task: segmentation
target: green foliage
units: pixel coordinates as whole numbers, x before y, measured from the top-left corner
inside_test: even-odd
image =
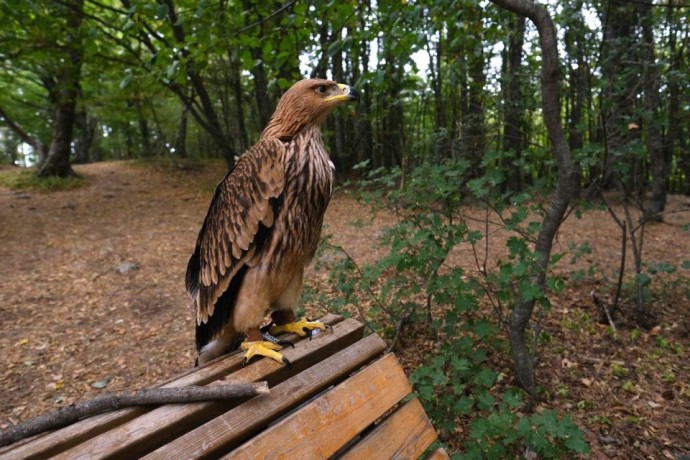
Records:
[[[0,171],[0,185],[15,190],[26,190],[44,192],[48,192],[69,190],[78,188],[88,185],[87,181],[80,177],[55,177],[39,178],[34,169],[13,169],[11,170]]]
[[[370,171],[363,182],[363,195],[370,203],[385,206],[398,216],[398,222],[383,232],[380,242],[387,250],[386,256],[362,268],[341,251],[338,264],[330,270],[331,280],[342,294],[339,307],[346,308],[348,304],[367,303],[372,326],[385,336],[391,337],[394,332],[391,325],[417,323],[415,334],[426,334],[440,344],[412,374],[411,379],[417,394],[436,427],[452,433],[460,422],[469,426],[469,435],[464,446],[466,458],[505,458],[530,449],[544,458],[558,458],[569,453],[586,453],[588,448],[579,429],[568,416],[559,420],[555,413],[550,411],[529,415],[520,413],[524,406],[521,391],[501,386],[502,373],[494,368],[488,357],[507,348],[495,322],[480,313],[479,299],[485,299],[494,305],[500,319],[502,306],[510,306],[520,298],[534,300],[544,307],[548,306],[548,297],[530,278],[531,267],[535,262],[530,241],[539,229],[535,223],[542,209],[524,197],[515,197],[508,203],[496,192],[504,178],[494,172],[470,182],[469,187],[474,199],[481,198],[501,217],[505,229],[514,233],[505,241],[509,256],[495,269],[478,278],[447,262],[452,252],[460,244],[472,247],[482,243],[483,233],[471,230],[459,209],[465,198],[461,185],[466,179],[468,164],[461,160],[449,160],[439,164],[421,164],[406,176],[400,169]],[[563,289],[563,279],[549,276],[548,286],[557,293]]]

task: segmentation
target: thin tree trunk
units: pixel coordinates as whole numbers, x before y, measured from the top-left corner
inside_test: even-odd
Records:
[[[141,105],[137,103],[138,125],[139,129],[140,141],[140,149],[141,147],[140,155],[143,157],[149,157],[153,156],[151,145],[151,137],[147,119],[145,117]]]
[[[628,129],[629,123],[636,119],[635,106],[641,82],[641,49],[643,45],[638,35],[639,19],[639,11],[641,4],[619,0],[611,0],[607,5],[604,19],[601,69],[606,84],[600,99],[602,108],[601,114],[605,121],[602,133],[606,138],[609,156],[604,158],[601,187],[612,188],[617,185],[616,176],[620,177],[625,185],[626,190],[634,190],[640,183],[640,159],[625,153],[629,145],[640,137],[640,130]],[[619,168],[622,161],[630,167],[622,178]]]
[[[87,163],[92,160],[91,150],[96,134],[98,123],[96,118],[89,117],[85,109],[83,108],[76,114],[76,123],[77,133],[75,141],[75,162],[82,163]]]
[[[463,99],[466,101],[463,105],[462,118],[461,141],[463,148],[463,153],[469,160],[471,174],[475,177],[481,176],[481,164],[486,148],[486,129],[484,100],[485,96],[484,87],[486,78],[484,54],[482,50],[482,37],[476,37],[466,44],[465,49],[473,52],[466,51],[468,55],[465,59],[467,70]],[[471,26],[473,30],[481,30],[482,10],[477,6],[467,11],[473,23]]]
[[[542,63],[541,76],[543,116],[558,169],[558,177],[555,191],[543,220],[535,247],[536,263],[530,270],[530,276],[532,283],[543,291],[546,289],[546,273],[548,268],[553,242],[569,204],[579,193],[579,172],[573,160],[561,123],[559,97],[560,65],[558,55],[556,30],[552,19],[544,6],[528,0],[492,0],[492,2],[519,15],[527,16],[537,28],[542,52]],[[530,352],[525,336],[535,305],[535,299],[518,299],[509,319],[508,330],[517,376],[520,383],[530,394],[530,407],[535,401],[534,354],[536,350]]]
[[[373,132],[371,120],[366,116],[358,116],[355,126],[356,149],[355,150],[357,158],[356,159],[358,163],[367,160],[371,160],[373,155]],[[369,72],[369,48],[365,40],[360,43],[359,55],[359,59],[361,63],[361,72],[358,63],[355,63],[353,67],[353,77],[355,81],[359,80],[361,74],[365,74]],[[361,109],[361,113],[366,114],[371,113],[372,100],[371,95],[370,85],[366,82],[362,88]],[[360,20],[364,23],[364,17]]]
[[[662,214],[665,209],[669,182],[670,166],[676,133],[674,128],[667,129],[665,139],[662,133],[658,115],[660,103],[659,92],[659,81],[660,75],[656,68],[654,54],[654,33],[652,27],[652,14],[651,7],[645,10],[644,39],[649,52],[648,64],[651,68],[648,72],[646,97],[647,113],[649,117],[647,123],[647,145],[651,167],[652,178],[651,189],[651,198],[644,210],[645,218],[662,221]],[[671,62],[669,75],[667,120],[671,125],[677,119],[679,106],[679,91],[676,74],[680,57],[676,55],[675,44],[675,31],[669,19],[670,32],[669,30],[669,50]],[[669,7],[668,18],[672,18],[673,13]]]
[[[352,165],[348,154],[345,153],[345,124],[342,117],[332,117],[330,120],[334,127],[334,132],[331,152],[333,157],[334,164],[336,165],[336,170],[343,171],[349,170]],[[343,67],[343,52],[338,52],[333,55],[332,60],[333,78],[335,81],[342,82],[344,78]]]
[[[504,90],[503,102],[505,106],[504,115],[503,149],[508,152],[512,152],[514,161],[519,161],[521,157],[523,148],[523,126],[524,100],[522,93],[522,51],[526,26],[526,17],[517,15],[512,22],[512,28],[508,46],[507,59],[507,64],[503,82]],[[508,175],[506,185],[510,191],[520,191],[522,187],[522,173],[519,167],[509,164],[505,169]]]
[[[581,126],[587,93],[587,65],[584,55],[584,45],[586,40],[582,31],[585,29],[584,19],[582,15],[582,1],[578,0],[569,6],[568,14],[570,14],[572,23],[565,32],[565,44],[566,54],[570,57],[569,68],[569,74],[568,97],[569,103],[568,130],[568,140],[571,151],[578,150],[584,146],[584,130]]]
[[[248,134],[245,122],[244,103],[244,92],[242,86],[239,60],[235,54],[230,50],[228,50],[229,60],[231,66],[230,73],[231,84],[235,106],[235,115],[237,126],[237,132],[240,144],[240,150],[243,152],[249,148],[249,143]]]
[[[183,105],[181,114],[174,146],[175,150],[175,154],[180,158],[184,159],[188,157],[186,145],[187,141],[188,113],[188,106]]]
[[[217,114],[216,109],[209,94],[203,79],[199,71],[199,67],[189,56],[189,52],[186,50],[184,25],[179,21],[173,0],[162,0],[168,7],[168,19],[172,29],[173,34],[177,43],[180,44],[181,53],[186,59],[186,70],[187,76],[200,102],[204,118],[202,126],[209,134],[215,143],[229,167],[233,166],[236,152],[232,142],[223,129]],[[122,1],[125,6],[129,5],[129,1]],[[196,110],[192,115],[197,116]]]

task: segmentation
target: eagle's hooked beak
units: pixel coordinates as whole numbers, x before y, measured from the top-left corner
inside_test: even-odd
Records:
[[[327,97],[323,101],[339,101],[343,102],[353,100],[359,100],[359,94],[355,88],[351,86],[343,84],[338,84],[338,86],[342,91],[342,93]]]

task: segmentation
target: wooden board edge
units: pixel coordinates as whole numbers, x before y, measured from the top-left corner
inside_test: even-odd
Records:
[[[449,460],[450,458],[449,454],[447,452],[443,447],[439,447],[439,448],[435,450],[430,453],[425,458],[425,460]]]
[[[396,410],[389,414],[369,431],[366,435],[344,451],[339,458],[346,460],[354,460],[364,458],[418,458],[437,440],[438,436],[418,399],[414,398],[401,404]]]
[[[19,441],[13,445],[4,447],[2,453],[3,459],[14,460],[23,460],[43,458],[56,455],[126,423],[154,409],[146,407],[123,409],[98,415],[80,421],[62,429],[41,435],[28,442]],[[157,385],[157,387],[172,386],[181,386],[207,383],[242,367],[241,363],[242,357],[238,354],[232,354],[219,358],[211,364],[200,368],[194,368]],[[329,314],[324,315],[320,320],[331,326],[341,323],[344,319],[341,315]],[[201,378],[189,378],[190,375],[202,369],[207,369]],[[286,334],[283,338],[294,342],[302,338],[293,334]]]
[[[401,366],[393,354],[386,354],[322,395],[270,428],[249,440],[223,458],[228,459],[263,458],[327,458],[334,454],[367,427],[411,392],[411,387]],[[283,440],[280,444],[274,443],[275,439]],[[337,416],[341,420],[331,420]]]
[[[71,458],[81,456],[90,458],[115,456],[129,458],[140,457],[158,448],[172,438],[181,436],[245,401],[236,401],[227,403],[215,402],[160,406],[138,417],[60,453],[57,458]],[[247,382],[265,380],[273,385],[287,379],[292,373],[313,365],[316,360],[315,356],[322,357],[325,349],[332,354],[354,342],[363,335],[363,325],[355,320],[349,319],[335,324],[332,334],[326,333],[321,337],[308,342],[303,342],[301,347],[285,349],[284,354],[293,361],[293,371],[285,366],[265,358],[239,369],[232,375],[233,379]],[[219,381],[210,384],[223,383]]]
[[[226,453],[263,429],[271,423],[298,407],[313,396],[348,377],[352,372],[380,356],[386,348],[385,342],[378,335],[370,335],[300,373],[271,389],[271,393],[251,400],[195,429],[161,447],[144,458],[148,460],[165,459],[176,457],[190,458],[207,457],[217,457]]]

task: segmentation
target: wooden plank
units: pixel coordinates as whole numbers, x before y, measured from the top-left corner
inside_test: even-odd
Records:
[[[152,410],[148,407],[139,407],[120,410],[88,418],[62,429],[36,437],[29,443],[19,443],[10,447],[11,450],[2,454],[4,459],[12,460],[45,458],[62,452],[127,422]],[[203,385],[226,376],[242,367],[243,353],[236,352],[216,359],[202,367],[193,369],[161,384],[162,387],[177,387],[191,385]],[[342,316],[328,314],[319,320],[334,327],[343,320]],[[292,334],[285,334],[280,338],[294,342],[301,340],[299,336]]]
[[[361,440],[342,455],[341,460],[353,460],[371,458],[406,459],[415,459],[420,457],[437,438],[436,433],[429,420],[420,402],[416,398],[403,405],[379,424]]]
[[[198,379],[200,378],[204,380],[193,384],[199,385],[203,385],[224,376],[241,367],[242,359],[244,355],[244,351],[237,351],[230,354],[219,357],[207,363],[201,368],[192,368],[167,380],[160,384],[160,386],[166,386],[167,384],[175,382],[183,378],[188,378],[193,374],[191,378]],[[344,320],[343,316],[330,313],[328,313],[318,320],[332,326]],[[293,334],[280,334],[279,338],[295,343],[306,338]],[[227,362],[230,355],[234,358],[232,364]]]
[[[214,402],[161,406],[128,422],[55,456],[64,459],[117,457],[132,458],[146,454],[175,438],[200,425],[241,403],[241,401],[233,402]],[[231,380],[248,382],[266,380],[273,386],[289,378],[302,370],[348,346],[361,338],[363,334],[363,325],[355,320],[349,319],[335,325],[332,332],[321,333],[312,340],[301,341],[296,347],[283,350],[284,355],[292,362],[292,370],[280,363],[267,359],[260,359],[236,371],[230,376]],[[210,384],[220,384],[224,381],[217,381]]]
[[[406,376],[394,355],[387,354],[337,386],[253,438],[223,458],[236,459],[261,458],[261,459],[328,458],[412,391]]]
[[[383,353],[386,347],[385,343],[378,335],[370,335],[330,357],[271,389],[271,393],[253,399],[161,447],[144,458],[151,460],[155,459],[217,457],[227,452],[267,426],[273,421],[316,394],[341,380],[355,370]]]
[[[446,450],[442,447],[440,447],[429,454],[426,458],[426,460],[449,460],[450,458]]]

